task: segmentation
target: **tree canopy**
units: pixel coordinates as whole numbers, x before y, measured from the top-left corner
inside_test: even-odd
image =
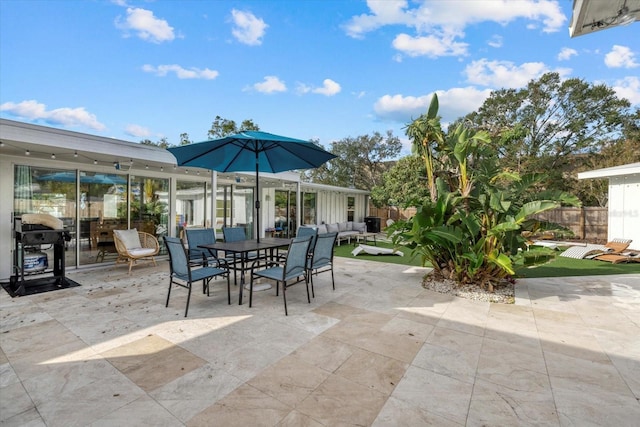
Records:
[[[603,84],[591,84],[577,78],[562,80],[558,73],[548,73],[521,89],[502,89],[492,92],[478,110],[449,125],[450,133],[461,124],[472,130],[486,132],[497,155],[498,166],[508,173],[528,174],[545,172],[548,177],[528,190],[535,193],[544,190],[566,191],[579,196],[585,205],[605,206],[607,202],[607,183],[603,180],[577,181],[577,172],[629,163],[640,162],[640,109],[631,110],[629,101],[618,97],[613,89]],[[441,132],[439,117],[426,114],[408,125],[406,130],[416,149],[427,143],[442,144],[448,132]],[[375,203],[404,204],[408,201],[395,183],[385,181],[382,186],[372,189]],[[424,161],[427,174],[438,158],[435,150],[433,155],[427,152]],[[402,176],[406,171],[392,170],[386,177]],[[434,177],[427,176],[423,186],[434,185]],[[406,164],[398,162],[397,168],[406,168]],[[419,143],[420,136],[431,135]],[[439,135],[440,141],[428,139]],[[435,188],[431,188],[428,194],[435,194]]]
[[[259,126],[250,119],[246,119],[242,121],[239,128],[234,120],[225,119],[217,115],[216,116],[208,132],[208,137],[212,139],[222,138],[226,136],[249,130],[258,131],[260,130]]]
[[[378,208],[386,205],[404,208],[412,206],[416,206],[423,200],[429,197],[429,191],[426,184],[426,171],[424,163],[420,157],[416,155],[412,155],[401,158],[397,161],[394,166],[383,174],[382,184],[372,188],[371,200]]]
[[[394,159],[400,153],[402,146],[400,139],[393,135],[392,131],[387,131],[385,136],[376,131],[371,135],[361,135],[357,137],[348,137],[332,143],[329,151],[337,157],[315,169],[308,170],[305,174],[306,179],[323,184],[369,190],[376,185],[381,185],[383,181],[383,175],[391,166],[389,160]]]
[[[489,133],[499,154],[501,167],[519,173],[548,172],[548,178],[543,186],[560,190],[572,190],[571,183],[567,178],[582,159],[602,152],[605,147],[624,141],[625,133],[629,132],[634,123],[629,101],[618,97],[613,89],[603,84],[588,83],[578,78],[562,80],[557,72],[545,73],[539,80],[531,80],[526,87],[521,89],[503,89],[492,92],[477,112],[472,113],[461,119],[476,130],[483,130]]]

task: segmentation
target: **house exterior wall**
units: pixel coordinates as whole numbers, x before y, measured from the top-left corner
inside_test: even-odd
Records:
[[[608,218],[608,240],[615,238],[633,239],[629,247],[640,251],[640,162],[578,173],[578,179],[608,179],[609,183]]]
[[[317,224],[326,223],[333,223],[342,222],[347,220],[347,197],[355,197],[355,203],[354,220],[357,222],[364,222],[364,217],[367,216],[367,196],[362,194],[355,194],[338,191],[323,191],[318,194],[318,199],[317,203],[318,207],[317,220]]]
[[[129,142],[41,126],[0,119],[0,204],[0,280],[7,280],[12,275],[15,243],[13,229],[15,165],[23,165],[33,167],[112,174],[116,172],[121,177],[134,176],[169,180],[168,192],[163,192],[162,197],[168,201],[168,235],[176,236],[178,229],[176,219],[181,209],[177,201],[177,181],[210,182],[214,192],[208,194],[217,194],[217,186],[230,185],[228,176],[226,182],[221,182],[220,175],[203,169],[198,176],[193,169],[186,171],[182,168],[175,168],[175,158],[165,150]],[[366,214],[366,202],[369,192],[336,187],[332,187],[310,183],[300,184],[298,173],[284,172],[277,174],[260,174],[260,235],[265,236],[265,228],[273,227],[275,207],[275,185],[281,188],[285,185],[298,191],[297,202],[300,207],[300,192],[316,192],[316,207],[318,222],[330,222],[347,221],[347,196],[355,197],[355,220],[362,220]],[[216,196],[204,198],[193,198],[196,225],[217,226],[215,206]],[[232,202],[236,208],[236,222],[240,222],[246,212],[245,206],[248,202],[240,195],[234,196]],[[129,169],[114,169],[116,162],[124,162],[130,164]],[[80,264],[67,262],[66,269],[72,269]],[[80,196],[76,194],[76,200],[71,201],[75,206],[80,204]],[[250,189],[254,185],[249,181],[242,186]],[[264,186],[263,179],[270,184]],[[208,224],[211,219],[215,224]]]
[[[609,225],[608,230],[608,240],[615,238],[619,238],[632,239],[631,248],[640,250],[640,175],[636,175],[618,176],[609,178],[609,191],[608,214]]]

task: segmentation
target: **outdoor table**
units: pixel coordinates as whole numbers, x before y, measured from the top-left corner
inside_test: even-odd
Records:
[[[361,233],[354,236],[355,238],[354,246],[358,246],[356,245],[359,244],[361,240],[364,240],[364,243],[367,244],[369,239],[373,238],[374,245],[377,246],[377,242],[376,237],[377,237],[377,233],[369,232],[363,232],[365,233]]]
[[[228,254],[240,255],[240,262],[241,282],[239,292],[239,305],[242,305],[243,290],[245,283],[245,271],[249,269],[248,265],[249,253],[254,252],[260,253],[260,251],[264,251],[266,256],[266,252],[270,251],[269,256],[273,257],[273,251],[278,248],[289,245],[292,240],[284,238],[264,238],[259,241],[254,239],[231,242],[219,242],[197,246],[201,248],[217,251],[223,251]]]

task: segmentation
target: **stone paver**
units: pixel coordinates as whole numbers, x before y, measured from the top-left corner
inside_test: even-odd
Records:
[[[425,270],[384,263],[336,259],[336,290],[332,291],[329,274],[315,277],[316,298],[308,305],[303,285],[287,290],[289,316],[285,316],[282,299],[273,289],[254,293],[254,307],[237,305],[237,288],[231,305],[227,305],[224,281],[213,287],[210,298],[194,288],[188,318],[183,318],[186,291],[175,289],[166,309],[168,262],[135,268],[131,277],[123,267],[69,272],[69,276],[83,286],[15,299],[0,291],[0,424],[10,426],[108,426],[112,425],[195,426],[203,425],[302,426],[367,425],[379,426],[594,425],[638,426],[640,409],[640,275],[594,277],[523,279],[516,286],[516,304],[506,305],[466,300],[425,290],[420,285]]]

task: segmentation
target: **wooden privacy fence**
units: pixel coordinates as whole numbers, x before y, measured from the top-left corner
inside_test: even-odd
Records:
[[[591,241],[606,241],[608,237],[608,209],[605,207],[585,207],[581,208],[569,207],[561,207],[535,216],[535,218],[555,223],[571,230],[574,234],[573,239],[577,239]],[[386,223],[387,219],[391,219],[395,221],[412,217],[416,213],[416,208],[401,209],[394,207],[389,207],[377,208],[370,204],[369,211],[369,216],[377,217],[381,218],[381,225],[382,229],[386,228]]]
[[[608,236],[608,209],[605,207],[585,207],[581,208],[571,207],[563,207],[544,212],[535,216],[537,218],[558,224],[571,230],[574,234],[574,238],[591,241],[606,241]]]
[[[399,209],[398,207],[387,207],[377,208],[371,204],[369,207],[369,216],[374,217],[379,217],[381,220],[381,229],[383,230],[386,228],[387,220],[391,218],[394,222],[400,219],[407,219],[415,215],[416,211],[416,208]]]

